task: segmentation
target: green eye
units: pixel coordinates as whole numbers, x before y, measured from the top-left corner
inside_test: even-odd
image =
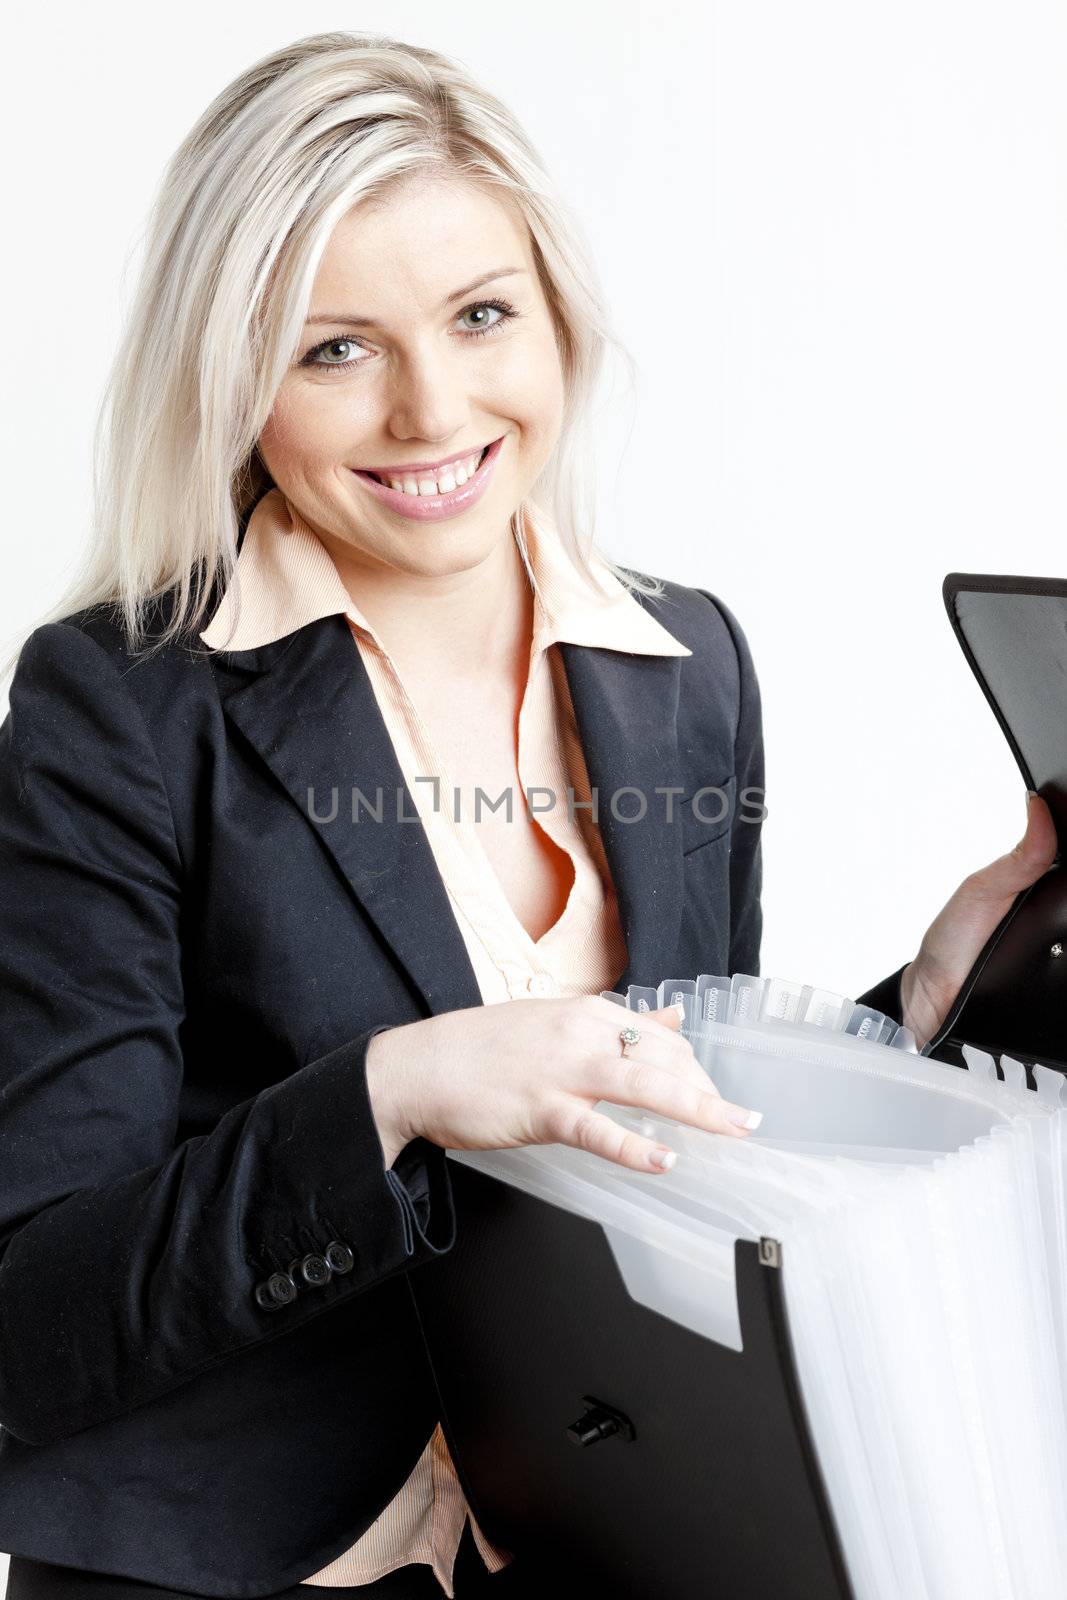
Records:
[[[461,318],[490,311],[497,313],[496,318],[490,322],[482,321],[481,325],[466,329],[469,336],[479,336],[497,331],[504,323],[519,315],[508,301],[495,299],[471,304],[460,313]]]
[[[489,311],[495,309],[488,306],[479,306],[471,308],[460,315],[464,316],[478,316],[484,318]],[[479,329],[494,326],[492,322],[487,323],[483,321],[479,325]]]
[[[350,364],[350,358],[348,352],[359,348],[352,340],[338,338],[330,341],[325,345],[317,347],[317,354],[326,354],[340,350],[344,352],[339,361],[329,361],[322,363],[328,365],[345,365]]]

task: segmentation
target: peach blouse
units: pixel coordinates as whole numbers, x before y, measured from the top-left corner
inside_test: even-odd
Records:
[[[613,988],[626,966],[627,954],[599,830],[583,803],[590,800],[589,781],[558,644],[562,641],[631,653],[686,656],[692,652],[646,611],[597,555],[592,560],[604,599],[596,599],[575,569],[547,512],[530,500],[524,503],[524,525],[535,600],[529,676],[519,715],[517,764],[520,786],[514,804],[531,804],[542,828],[572,862],[574,877],[563,912],[556,923],[534,942],[514,912],[471,820],[465,793],[457,807],[449,776],[385,646],[353,601],[326,547],[278,488],[271,490],[257,505],[249,521],[232,578],[201,640],[211,649],[256,649],[326,615],[345,614],[388,729],[410,796],[424,827],[486,1004],[523,996],[578,996]],[[455,1554],[468,1516],[479,1553],[491,1573],[509,1564],[510,1554],[487,1541],[467,1504],[439,1423],[403,1488],[351,1548],[303,1583],[324,1586],[363,1586],[408,1563],[428,1563],[450,1600]]]

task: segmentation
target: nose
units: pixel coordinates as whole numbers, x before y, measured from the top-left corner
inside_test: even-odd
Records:
[[[423,440],[429,444],[444,446],[466,431],[471,411],[465,373],[449,352],[435,349],[428,343],[424,348],[404,355],[395,368],[389,400],[388,430],[398,441]]]

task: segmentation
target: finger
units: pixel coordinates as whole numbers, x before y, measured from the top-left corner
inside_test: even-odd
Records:
[[[703,1087],[708,1087],[709,1079],[697,1060],[689,1040],[680,1033],[682,1022],[680,1009],[673,1005],[654,1012],[636,1014],[640,1017],[634,1022],[642,1036],[637,1044],[628,1047],[628,1055],[619,1058],[628,1060],[637,1058],[686,1078]],[[665,1019],[661,1025],[658,1021],[659,1017]]]
[[[648,1020],[658,1025],[669,1029],[673,1032],[680,1032],[684,1021],[684,1013],[682,1005],[678,1002],[651,1011],[642,1015],[642,1020]]]
[[[713,1132],[744,1139],[760,1125],[762,1113],[730,1102],[706,1085],[697,1084],[649,1063],[628,1060],[622,1062],[608,1061],[598,1076],[599,1098],[613,1103],[648,1111]]]
[[[1050,866],[1058,851],[1058,839],[1055,822],[1047,802],[1036,792],[1027,794],[1025,831],[1021,839],[1009,854],[1023,865],[1024,870],[1038,876]]]
[[[918,1009],[912,1011],[919,1030],[929,1035],[935,1031],[975,959],[1017,895],[1039,879],[1052,863],[1058,847],[1055,826],[1046,802],[1036,794],[1028,798],[1026,832],[1014,849],[965,878],[925,932],[916,962],[912,964],[911,985]]]
[[[672,1071],[699,1087],[718,1096],[719,1092],[705,1070],[697,1059],[690,1041],[679,1034],[675,1034],[678,1044],[681,1048],[671,1052],[663,1059],[656,1062],[667,1070]],[[670,1032],[677,1026],[680,1031],[684,1018],[683,1009],[679,1002],[647,1014],[654,1020],[661,1018]]]
[[[649,1012],[627,1014],[642,1035],[637,1045],[629,1047],[631,1051],[639,1053],[641,1058],[688,1081],[700,1089],[718,1096],[718,1091],[697,1059],[690,1042],[680,1031],[683,1025],[684,1013],[682,1005],[678,1002]],[[612,1002],[603,1002],[612,1007],[612,1024],[618,1024],[619,1007]],[[596,1090],[596,1098],[610,1098]]]
[[[684,1020],[683,1010],[680,1004],[673,1004],[645,1012],[634,1012],[615,1003],[607,1001],[598,996],[582,997],[594,1002],[594,1006],[603,1008],[603,1014],[619,1028],[629,1021],[642,1029],[647,1023],[654,1031],[665,1030],[675,1034],[680,1033]]]
[[[624,1128],[603,1113],[597,1112],[581,1101],[575,1100],[561,1105],[553,1121],[553,1140],[579,1148],[624,1167],[645,1172],[665,1172],[676,1163],[676,1153],[667,1146]]]
[[[629,1013],[629,1020],[642,1034],[644,1039],[653,1039],[663,1043],[670,1041],[675,1053],[692,1055],[692,1045],[681,1031],[684,1025],[684,1012],[680,1002],[645,1013]]]
[[[972,875],[963,886],[971,898],[1007,899],[1013,897],[1031,884],[1051,866],[1058,849],[1056,828],[1047,804],[1037,793],[1028,797],[1026,827],[1023,836],[1012,849]]]
[[[707,1072],[688,1045],[688,1041],[683,1041],[687,1047],[683,1050],[668,1049],[663,1055],[647,1053],[645,1049],[646,1041],[642,1040],[626,1060],[640,1060],[669,1072],[705,1091],[718,1095],[718,1091]]]

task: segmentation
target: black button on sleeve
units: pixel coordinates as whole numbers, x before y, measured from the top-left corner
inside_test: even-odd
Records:
[[[289,1303],[297,1297],[297,1287],[290,1275],[280,1272],[273,1275],[266,1281],[277,1305],[283,1305]]]
[[[324,1255],[325,1261],[335,1274],[344,1274],[350,1272],[354,1264],[354,1255],[350,1247],[342,1241],[334,1240],[326,1248]]]
[[[300,1272],[304,1282],[314,1287],[318,1287],[328,1282],[332,1275],[332,1270],[326,1259],[321,1255],[312,1253],[306,1256],[300,1263]]]
[[[296,1285],[287,1273],[276,1273],[256,1285],[254,1295],[257,1304],[264,1310],[275,1310],[295,1299],[297,1292]]]

